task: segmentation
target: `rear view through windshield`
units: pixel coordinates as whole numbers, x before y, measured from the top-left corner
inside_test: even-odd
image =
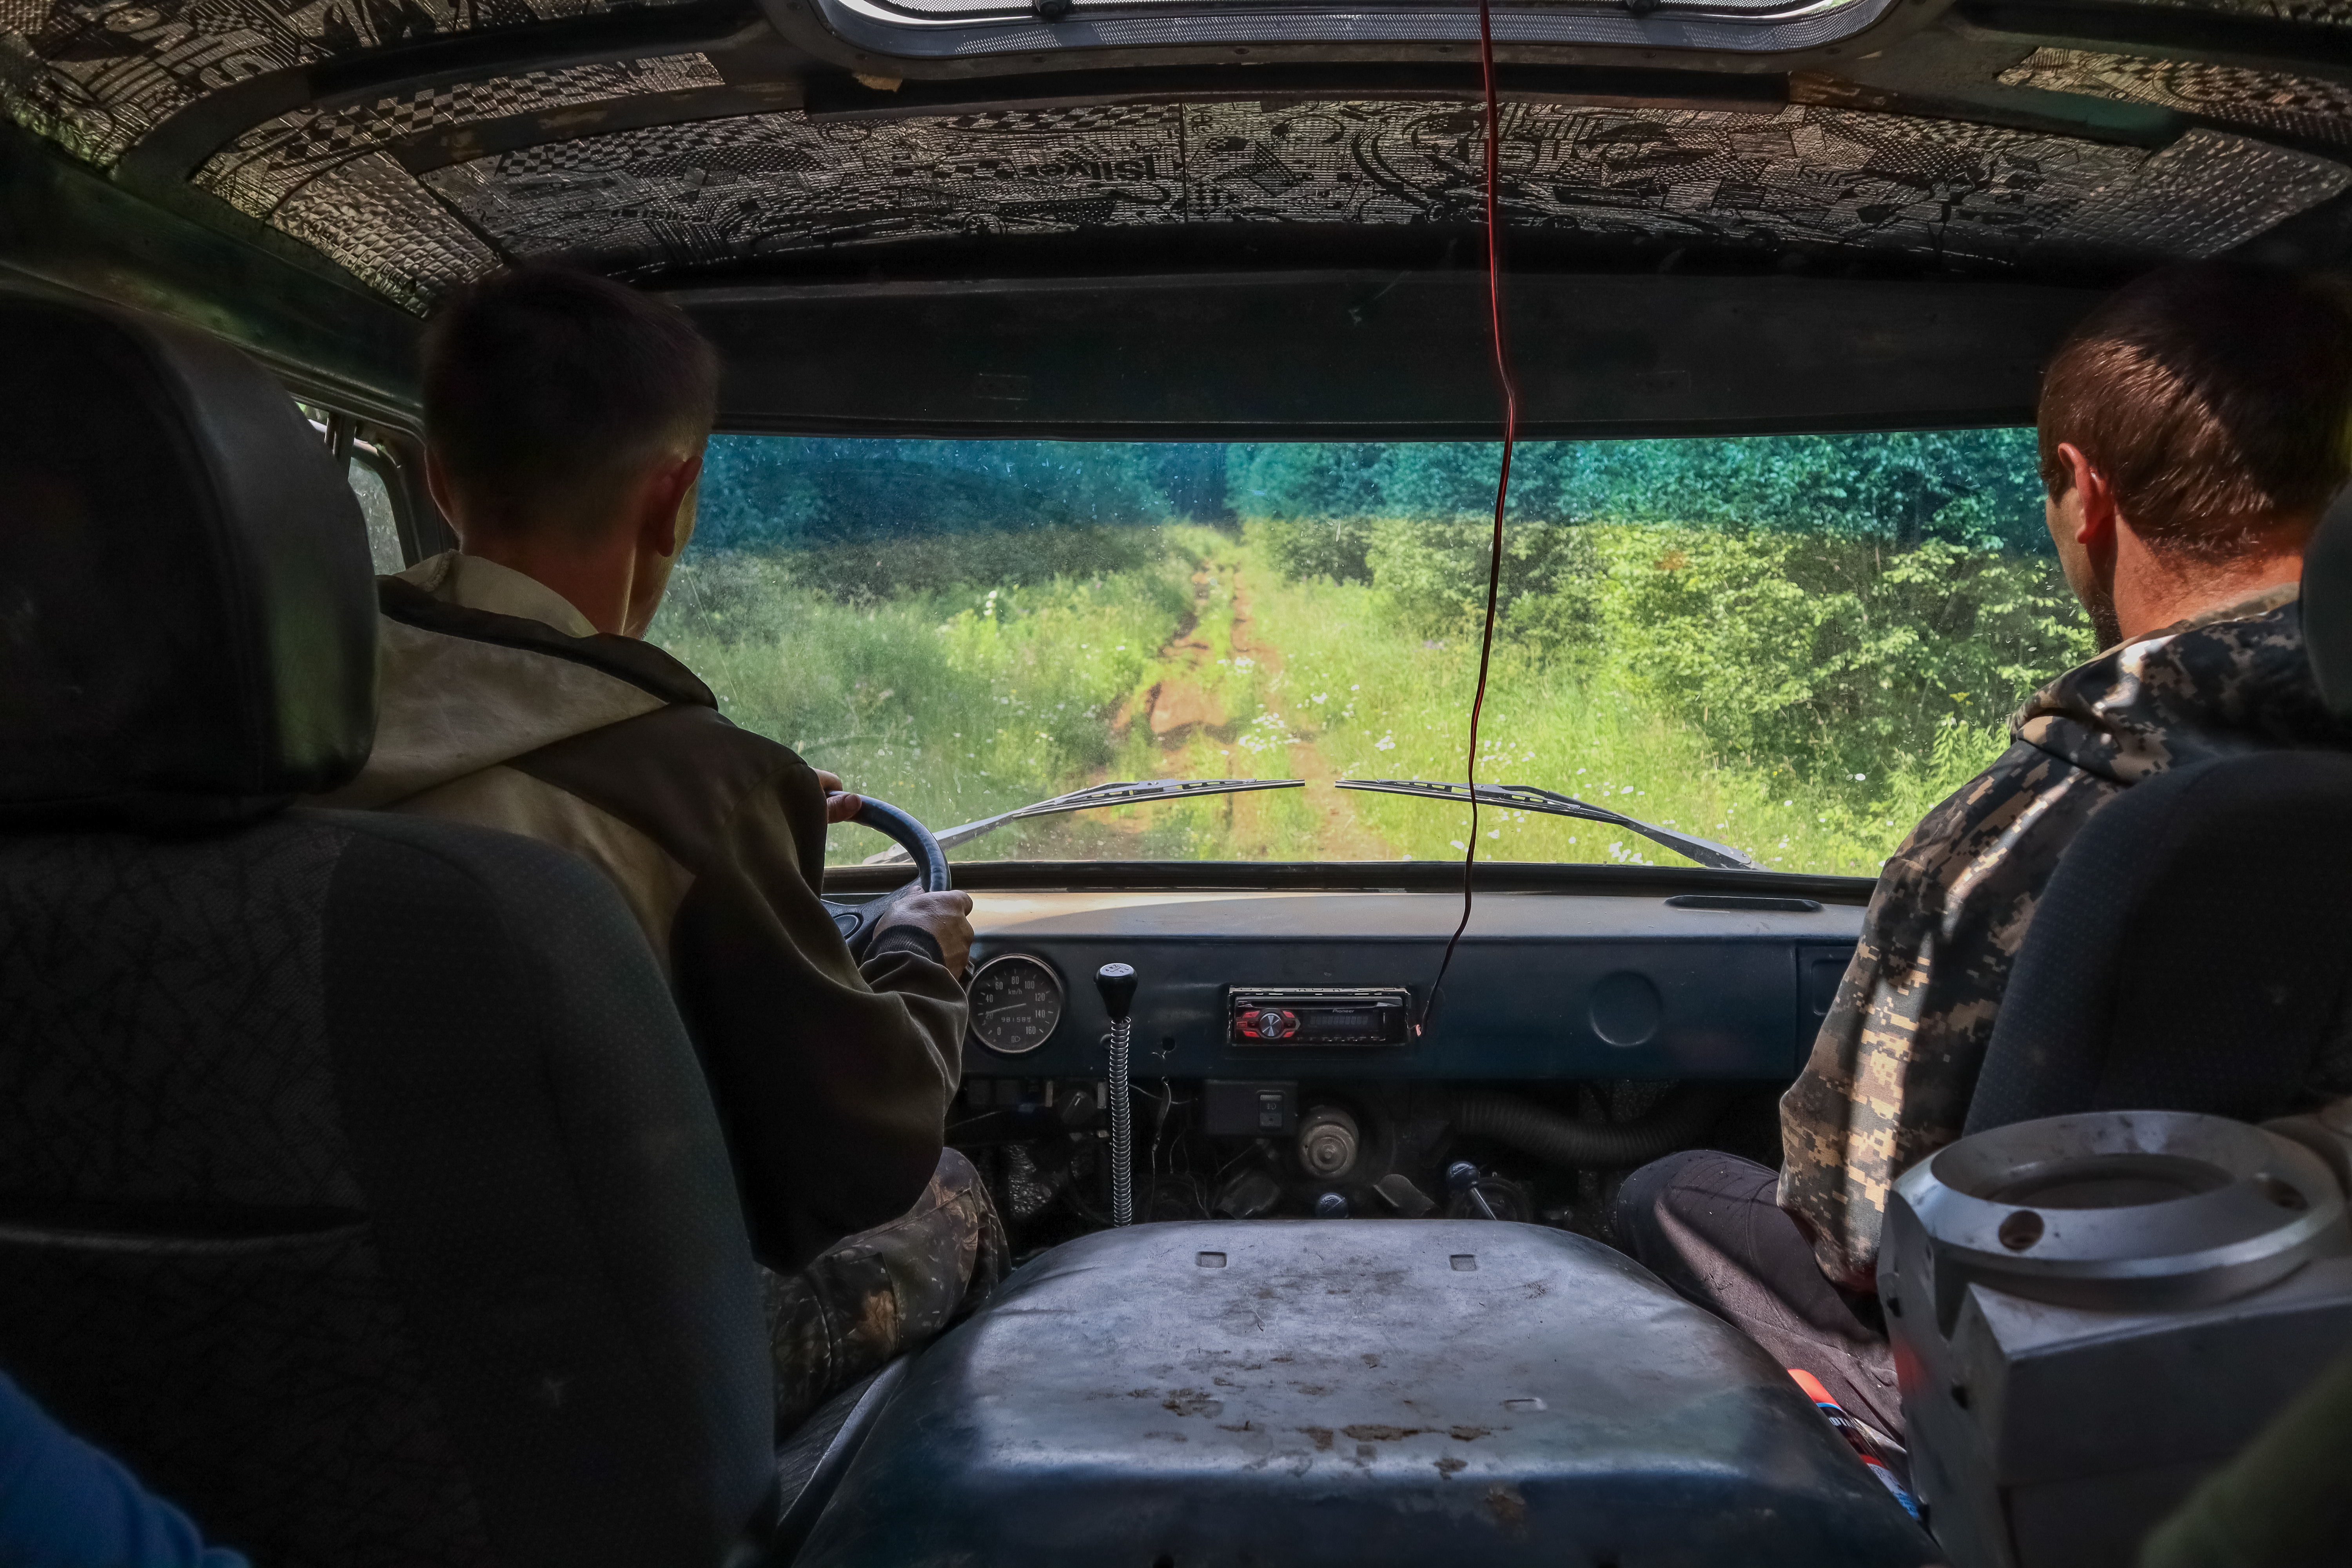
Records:
[[[719,437],[711,444],[696,534],[652,636],[709,680],[728,715],[940,830],[1099,783],[1154,779],[1305,779],[1307,787],[1116,807],[1010,824],[951,850],[956,858],[1458,859],[1471,826],[1459,802],[1337,790],[1339,779],[1462,781],[1498,447],[1483,443],[1141,444]],[[2093,651],[2046,536],[2030,429],[1943,433],[1524,444],[1516,458],[1495,661],[1479,759],[1480,784],[1529,784],[1741,849],[1773,869],[1873,875],[1921,814],[2006,746],[2005,718],[2031,689]],[[1593,822],[1482,809],[1482,858],[1685,865],[1650,838]],[[847,827],[830,836],[836,863],[887,848],[878,837]]]

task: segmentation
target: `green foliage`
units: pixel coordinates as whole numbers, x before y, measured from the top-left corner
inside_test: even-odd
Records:
[[[1540,502],[1549,515],[1633,522],[1675,522],[1873,540],[1905,548],[1931,540],[1974,548],[2049,554],[2032,430],[1996,429],[1832,437],[1819,436],[1596,444],[1571,449],[1572,462],[1550,466],[1564,479]],[[1546,469],[1538,464],[1532,482],[1541,485]]]
[[[1370,525],[1371,543],[1366,554],[1370,579],[1406,626],[1432,638],[1476,637],[1483,620],[1492,544],[1491,521],[1426,522],[1384,518]],[[1597,561],[1588,530],[1534,521],[1510,523],[1505,532],[1498,590],[1498,631],[1546,650],[1567,648],[1584,640],[1591,626]]]
[[[736,439],[715,443],[703,526],[655,635],[710,680],[728,713],[941,826],[1112,776],[1458,776],[1486,575],[1496,447],[1474,444],[1148,446]],[[2045,547],[2028,433],[2002,432],[1531,446],[1519,454],[1502,566],[1498,648],[1480,776],[1548,784],[1748,847],[1779,867],[1872,872],[1922,813],[2001,749],[2001,717],[2032,688],[2089,654],[2089,635]],[[1053,819],[1000,833],[973,852],[1310,857],[1459,854],[1469,826],[1448,806],[1326,791],[1310,790]],[[1481,852],[1507,858],[1658,860],[1666,851],[1588,824],[1487,813]],[[845,831],[832,852],[854,859],[878,846]],[[1166,702],[1192,716],[1158,731],[1143,721]]]
[[[1059,577],[1133,571],[1160,558],[1166,547],[1152,532],[1178,515],[1224,516],[1224,447],[1220,444],[1086,444],[719,437],[709,445],[698,532],[706,548],[754,550],[788,563],[802,585],[851,600],[875,600],[976,584],[1041,584]]]
[[[1929,540],[1906,552],[1853,538],[1635,526],[1589,529],[1600,561],[1593,637],[1620,686],[1684,717],[1726,753],[1807,771],[1872,772],[1895,754],[1926,755],[1947,722],[1980,724],[2000,719],[2034,687],[2092,653],[2089,627],[2053,562]]]
[[[1877,539],[1903,546],[1935,538],[1981,549],[2048,552],[2031,430],[1994,430],[1575,443],[1524,442],[1515,451],[1508,520],[1536,521],[1680,522]],[[1428,522],[1491,519],[1499,446],[1489,442],[1235,446],[1228,458],[1229,494],[1238,514],[1281,523],[1343,524],[1348,520],[1393,515]],[[1327,569],[1338,580],[1360,579],[1360,573]]]
[[[1369,582],[1370,574],[1368,557],[1374,523],[1368,517],[1349,517],[1287,519],[1251,517],[1243,527],[1267,563],[1286,581],[1322,579],[1339,582]]]
[[[1882,753],[1850,772],[1724,756],[1705,731],[1642,693],[1626,689],[1616,669],[1584,669],[1508,641],[1496,654],[1477,768],[1482,781],[1536,784],[1746,848],[1774,868],[1872,875],[1923,814],[1983,767],[2008,744],[2004,725],[1948,721],[1936,725],[1919,752]],[[1391,604],[1371,585],[1312,580],[1263,586],[1256,596],[1260,624],[1280,624],[1285,664],[1265,695],[1311,751],[1292,759],[1343,777],[1462,778],[1468,700],[1475,679],[1477,647],[1465,638],[1434,643],[1398,622]],[[1642,837],[1592,824],[1513,811],[1480,813],[1482,858],[1680,864],[1679,858]],[[1393,796],[1346,794],[1346,811],[1400,856],[1422,858],[1458,858],[1471,829],[1467,810]]]
[[[1941,725],[1996,721],[2038,683],[2091,653],[2088,630],[2048,551],[2028,431],[1527,445],[1517,458],[1498,590],[1502,637],[1678,716],[1725,754],[1814,771],[1868,773],[1893,755],[1927,756]],[[1230,466],[1252,543],[1284,580],[1370,583],[1403,626],[1433,642],[1474,637],[1484,611],[1496,446],[1457,444],[1237,448]]]
[[[2092,653],[2089,629],[2053,561],[1929,540],[1908,551],[1858,538],[1744,530],[1594,523],[1573,528],[1531,521],[1507,529],[1497,629],[1504,639],[1676,715],[1726,755],[1811,771],[1873,772],[1895,753],[1926,754],[1944,721],[1997,721],[2038,684]],[[1370,522],[1367,576],[1400,626],[1427,640],[1475,642],[1483,613],[1490,531],[1484,522]],[[1251,523],[1250,539],[1281,538],[1281,524]],[[1269,565],[1292,558],[1269,548]]]
[[[729,716],[941,826],[974,818],[1054,793],[1111,758],[1110,719],[1136,685],[1189,599],[1186,561],[1171,555],[1122,574],[979,592],[910,595],[847,605],[796,576],[792,561],[749,552],[698,553],[680,566],[650,637],[704,677]],[[840,848],[853,858],[880,847],[862,835],[842,835]]]

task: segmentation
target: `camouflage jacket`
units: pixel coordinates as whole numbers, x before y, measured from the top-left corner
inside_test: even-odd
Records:
[[[2190,762],[2273,748],[2352,747],[2352,732],[2320,700],[2305,657],[2296,587],[2289,584],[2111,649],[2042,688],[2011,720],[2012,745],[1986,771],[1928,814],[1886,864],[1867,910],[1862,938],[1803,1072],[1781,1101],[1784,1161],[1778,1201],[1810,1229],[1823,1272],[1849,1289],[1873,1290],[1883,1213],[1891,1184],[1914,1163],[1959,1136],[2012,964],[2057,859],[2088,817],[2134,783]]]

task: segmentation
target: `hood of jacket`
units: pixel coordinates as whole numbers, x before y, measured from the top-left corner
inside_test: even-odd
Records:
[[[2278,749],[2352,748],[2352,729],[2323,702],[2305,654],[2297,586],[2285,584],[2107,650],[2039,690],[2011,721],[2015,738],[2101,777],[2129,785],[2159,772],[2210,759]]]
[[[392,806],[424,792],[596,729],[675,704],[717,706],[709,688],[668,654],[640,639],[597,633],[573,605],[533,579],[490,562],[450,552],[378,581],[380,715],[371,758],[358,778],[317,804],[366,809]]]

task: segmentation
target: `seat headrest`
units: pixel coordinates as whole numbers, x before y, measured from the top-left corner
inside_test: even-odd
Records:
[[[226,824],[345,782],[365,762],[375,719],[375,607],[364,526],[352,492],[284,389],[243,353],[185,329],[127,313],[0,294],[0,826]]]
[[[2348,485],[2331,503],[2305,552],[2300,596],[2307,655],[2323,698],[2336,713],[2352,721],[2352,485]]]

